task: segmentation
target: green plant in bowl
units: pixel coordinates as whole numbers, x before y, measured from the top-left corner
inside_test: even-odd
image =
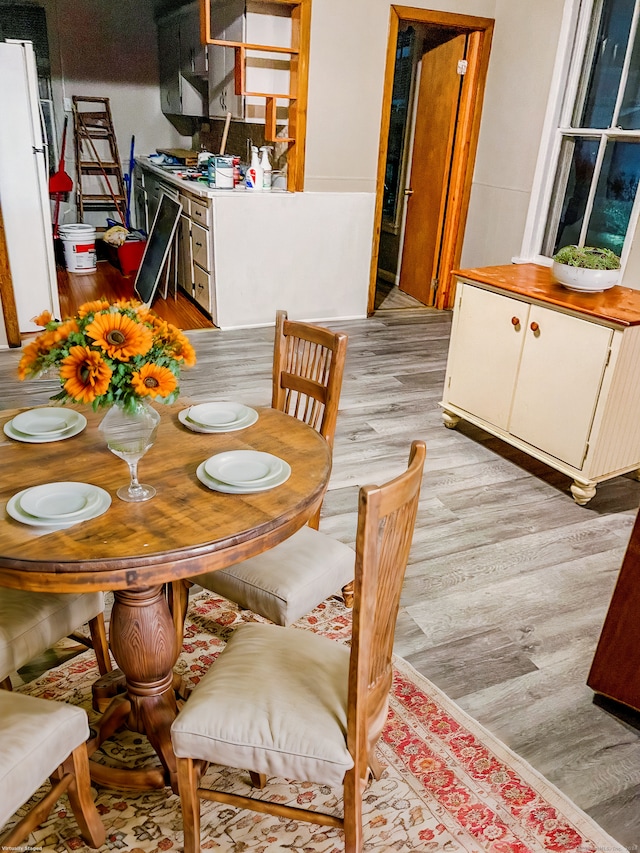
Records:
[[[558,263],[578,268],[601,270],[615,270],[620,268],[620,257],[611,250],[604,248],[586,246],[582,247],[574,245],[570,245],[562,248],[554,255],[553,260]]]
[[[609,249],[596,247],[570,245],[562,248],[554,255],[552,265],[552,276],[554,280],[568,289],[581,292],[601,292],[617,285],[620,274],[620,257]]]

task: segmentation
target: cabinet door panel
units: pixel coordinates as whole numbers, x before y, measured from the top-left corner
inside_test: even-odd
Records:
[[[520,354],[530,306],[526,303],[472,286],[463,284],[456,299],[456,316],[450,352],[449,378],[445,395],[445,400],[503,429],[507,428]],[[514,317],[520,323],[513,323]]]
[[[609,328],[571,316],[537,306],[532,305],[525,340],[509,429],[512,434],[577,468],[582,467],[584,457],[613,332]],[[535,333],[531,328],[532,323],[539,325]]]
[[[177,235],[178,245],[178,262],[177,267],[178,285],[189,294],[193,296],[193,269],[191,245],[191,222],[188,216],[183,213],[180,218]]]
[[[169,21],[160,21],[158,25],[158,44],[161,108],[163,113],[170,114],[180,114],[182,110],[179,67],[180,63],[179,30],[175,22]]]
[[[196,265],[194,265],[194,297],[199,304],[209,313],[211,313],[211,278],[209,274]]]

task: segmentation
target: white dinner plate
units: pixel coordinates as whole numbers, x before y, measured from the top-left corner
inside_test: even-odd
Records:
[[[178,415],[179,421],[186,427],[194,432],[207,433],[221,433],[230,432],[246,428],[252,425],[257,421],[259,416],[257,411],[241,404],[229,403],[210,403],[192,407],[180,411]],[[205,423],[205,419],[209,419],[211,423]]]
[[[283,471],[283,461],[272,454],[249,450],[239,450],[220,453],[207,459],[205,463],[205,471],[211,478],[234,486],[259,485],[278,476]]]
[[[247,494],[256,493],[269,490],[283,484],[289,477],[291,473],[291,469],[287,462],[283,462],[283,467],[279,474],[256,485],[233,485],[219,481],[209,476],[205,469],[206,460],[198,466],[196,473],[199,481],[212,490],[228,494]]]
[[[68,412],[50,407],[45,408],[38,408],[23,412],[15,416],[12,423],[13,428],[24,434],[34,436],[58,434],[66,431],[72,425],[67,417]]]
[[[54,529],[66,529],[78,523],[95,518],[104,513],[111,504],[111,495],[103,489],[93,486],[98,496],[98,500],[86,507],[72,518],[43,519],[31,515],[22,508],[21,501],[24,495],[29,489],[22,490],[11,497],[6,506],[7,514],[15,520],[30,526]]]
[[[29,443],[43,443],[63,440],[74,436],[83,431],[87,423],[85,416],[74,410],[63,411],[60,416],[66,420],[67,427],[59,432],[47,432],[36,434],[29,434],[17,428],[13,423],[24,414],[33,414],[38,411],[48,412],[55,411],[57,417],[58,410],[48,407],[43,409],[35,409],[17,416],[4,424],[3,428],[5,435],[14,440]],[[35,416],[41,417],[45,420],[44,416]]]
[[[64,521],[80,516],[84,516],[99,504],[101,490],[90,484],[75,482],[54,482],[32,487],[23,492],[19,502],[20,508],[30,515],[43,520]]]

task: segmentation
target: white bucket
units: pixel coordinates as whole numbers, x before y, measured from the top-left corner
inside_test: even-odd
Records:
[[[81,223],[63,225],[59,226],[59,236],[63,243],[66,267],[68,271],[74,273],[92,273],[96,271],[96,250],[95,246],[96,230],[94,226]]]

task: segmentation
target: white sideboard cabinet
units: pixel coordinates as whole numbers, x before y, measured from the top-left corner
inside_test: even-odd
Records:
[[[549,268],[531,264],[463,270],[458,273],[452,330],[442,406],[444,424],[453,429],[463,418],[573,478],[571,489],[575,501],[583,506],[595,495],[597,483],[630,471],[639,476],[640,462],[640,292],[620,287],[598,294],[574,293],[551,281]]]

